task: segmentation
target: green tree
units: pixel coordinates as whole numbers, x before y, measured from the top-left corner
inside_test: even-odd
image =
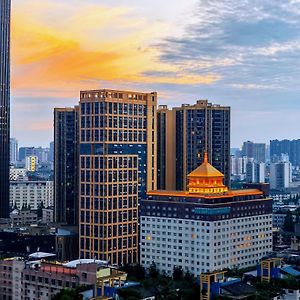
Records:
[[[173,270],[173,276],[172,276],[175,281],[178,281],[183,280],[183,271],[181,266],[175,266]]]
[[[159,271],[157,269],[155,262],[152,262],[149,268],[149,274],[150,278],[154,279],[158,277],[159,275]]]

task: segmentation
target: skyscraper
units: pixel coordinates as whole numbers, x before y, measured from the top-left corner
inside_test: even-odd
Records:
[[[195,105],[183,105],[180,107],[173,108],[171,112],[164,106],[158,109],[158,174],[158,189],[179,190],[186,190],[187,184],[187,175],[198,166],[199,166],[203,159],[202,155],[206,150],[214,166],[225,175],[225,181],[226,185],[230,186],[230,107],[222,106],[210,103],[206,100],[199,100]],[[169,173],[171,166],[175,166],[175,170],[169,179]],[[161,153],[166,153],[165,157],[162,157]],[[176,175],[176,179],[171,178]]]
[[[55,214],[56,222],[66,223],[70,225],[74,225],[78,224],[78,206],[79,200],[78,196],[79,182],[79,154],[78,150],[79,146],[78,136],[79,132],[78,115],[79,108],[78,106],[74,108],[55,108],[54,113],[54,176]]]
[[[80,189],[80,216],[79,220],[80,240],[80,257],[107,260],[114,264],[133,263],[138,261],[138,207],[139,199],[145,199],[147,190],[156,189],[156,122],[157,94],[113,90],[98,90],[94,91],[82,91],[80,95]]]
[[[10,111],[10,13],[11,5],[10,0],[1,0],[0,5],[0,76],[0,217],[9,217],[9,167],[10,157],[9,153],[10,145],[9,117]]]

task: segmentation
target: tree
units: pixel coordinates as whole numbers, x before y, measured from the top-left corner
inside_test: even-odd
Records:
[[[183,278],[183,271],[181,266],[175,266],[173,270],[173,279],[176,281],[182,280]]]
[[[283,230],[289,232],[294,232],[294,226],[293,215],[291,211],[288,211],[286,214],[283,227]]]
[[[38,218],[42,218],[44,205],[42,201],[38,206],[37,210],[37,214]]]
[[[149,276],[154,279],[158,277],[159,273],[159,271],[157,269],[155,262],[152,262],[149,269]]]

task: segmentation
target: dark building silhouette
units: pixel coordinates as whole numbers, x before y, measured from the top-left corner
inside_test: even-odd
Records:
[[[69,224],[70,225],[78,225],[78,205],[79,201],[78,194],[79,185],[78,181],[79,173],[78,167],[79,162],[78,143],[78,134],[79,130],[78,119],[78,107],[73,108],[55,108],[54,113],[54,192],[55,214],[56,221]]]
[[[10,16],[11,4],[10,0],[1,0],[0,5],[0,77],[0,217],[5,218],[9,217],[9,183],[10,143],[10,132],[9,127],[10,117]]]

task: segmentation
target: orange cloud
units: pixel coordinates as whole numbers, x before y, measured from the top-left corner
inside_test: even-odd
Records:
[[[34,90],[40,94],[59,94],[64,96],[76,93],[81,89],[92,88],[90,81],[134,82],[143,83],[203,84],[209,84],[221,79],[217,74],[198,75],[185,73],[182,69],[159,61],[159,49],[150,46],[168,33],[168,25],[161,22],[155,22],[136,16],[131,9],[124,7],[104,7],[100,5],[85,4],[81,1],[73,0],[77,5],[48,1],[27,0],[16,3],[13,11],[12,34],[12,56],[13,66],[12,86],[15,92],[23,94],[34,94]],[[145,72],[153,70],[165,73],[169,76],[146,77]]]

